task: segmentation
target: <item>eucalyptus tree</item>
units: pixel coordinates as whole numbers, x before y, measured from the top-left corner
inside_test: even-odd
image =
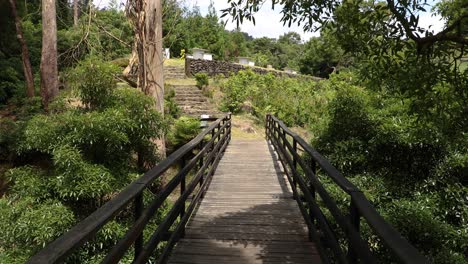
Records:
[[[126,9],[127,15],[130,19],[134,27],[135,35],[135,41],[136,53],[138,57],[138,88],[142,90],[146,95],[150,95],[154,100],[156,109],[162,116],[164,113],[164,88],[163,65],[163,42],[162,19],[163,13],[161,0],[128,0]],[[165,157],[165,148],[164,139],[162,138],[157,140],[157,143],[161,157]]]
[[[42,51],[40,68],[41,84],[41,95],[44,107],[48,109],[48,104],[54,97],[58,95],[58,88],[59,84],[58,77],[57,52],[57,29],[56,6],[55,0],[42,0]]]
[[[34,83],[33,73],[31,64],[29,56],[29,50],[23,35],[23,32],[20,18],[17,11],[16,4],[16,0],[9,0],[13,17],[15,21],[16,35],[21,47],[21,52],[23,68],[24,75],[26,83],[27,91],[27,97],[33,97],[35,92]]]

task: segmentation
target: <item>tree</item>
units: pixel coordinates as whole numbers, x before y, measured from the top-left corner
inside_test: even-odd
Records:
[[[162,116],[164,113],[164,88],[162,43],[163,45],[162,30],[162,4],[161,0],[130,0],[127,6],[127,12],[134,26],[136,40],[135,40],[138,57],[138,86],[146,95],[150,95],[155,101],[155,108]],[[162,138],[157,140],[157,144],[160,152],[161,157],[165,157],[165,148],[164,139]]]
[[[302,24],[305,31],[320,29],[325,24],[333,21],[335,11],[342,6],[350,4],[366,5],[372,8],[366,14],[366,18],[371,19],[378,19],[382,21],[390,28],[397,28],[395,33],[402,37],[413,40],[417,44],[418,48],[427,48],[438,42],[453,42],[461,44],[468,44],[468,38],[459,27],[465,23],[468,16],[468,2],[461,0],[453,1],[452,5],[456,5],[458,9],[454,18],[441,32],[434,34],[430,30],[424,29],[419,26],[419,13],[424,10],[428,5],[426,0],[405,1],[397,0],[387,0],[383,2],[349,1],[327,0],[308,2],[285,0],[272,0],[272,8],[278,5],[282,5],[282,21],[290,26],[293,23]],[[244,0],[238,1],[232,0],[228,0],[231,6],[223,11],[223,16],[230,14],[233,20],[242,23],[243,19],[255,22],[254,16],[267,0]],[[352,9],[347,11],[357,11]]]
[[[42,25],[43,29],[42,38],[42,52],[40,68],[41,84],[41,95],[44,106],[47,111],[48,108],[48,104],[54,97],[58,95],[58,76],[57,53],[57,34],[56,11],[56,5],[55,0],[42,0]]]
[[[21,46],[21,50],[22,60],[24,75],[26,83],[27,91],[27,97],[33,97],[35,90],[34,85],[34,81],[31,64],[29,57],[29,50],[23,35],[21,23],[20,19],[17,12],[15,0],[9,0],[11,7],[13,17],[14,15],[17,38]]]
[[[350,66],[350,57],[344,54],[344,52],[337,39],[328,28],[322,29],[319,37],[314,37],[305,43],[304,47],[304,51],[301,55],[299,62],[300,72],[304,74],[309,74],[325,78],[329,78],[329,74],[340,67],[346,67]]]
[[[73,0],[73,23],[75,27],[78,25],[79,17],[79,0]]]

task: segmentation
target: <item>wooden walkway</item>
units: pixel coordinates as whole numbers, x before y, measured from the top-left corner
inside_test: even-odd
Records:
[[[272,147],[264,140],[238,140],[232,139],[219,165],[207,192],[197,211],[188,224],[185,237],[179,241],[172,253],[169,263],[307,263],[320,263],[320,259],[313,243],[309,242],[307,229],[297,204],[292,198],[292,192],[285,177],[281,171]]]

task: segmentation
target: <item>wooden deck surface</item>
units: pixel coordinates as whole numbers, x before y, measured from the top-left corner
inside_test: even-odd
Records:
[[[264,140],[240,140],[232,139],[219,165],[206,194],[197,211],[188,224],[185,237],[179,241],[172,253],[168,263],[311,263],[320,263],[320,259],[313,242],[309,242],[307,229],[286,179],[280,169],[271,146]]]

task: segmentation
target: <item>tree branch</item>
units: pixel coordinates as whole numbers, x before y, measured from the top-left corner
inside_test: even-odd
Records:
[[[451,34],[450,33],[457,29],[461,24],[463,20],[468,17],[468,14],[463,15],[448,26],[442,31],[433,36],[420,37],[414,34],[414,32],[411,28],[410,24],[406,18],[405,15],[400,12],[395,4],[394,0],[387,0],[387,5],[390,11],[392,12],[396,19],[402,26],[408,38],[416,42],[418,49],[425,47],[431,46],[437,42],[441,42],[448,41],[466,45],[468,45],[468,38],[460,33],[462,32],[458,32]]]

